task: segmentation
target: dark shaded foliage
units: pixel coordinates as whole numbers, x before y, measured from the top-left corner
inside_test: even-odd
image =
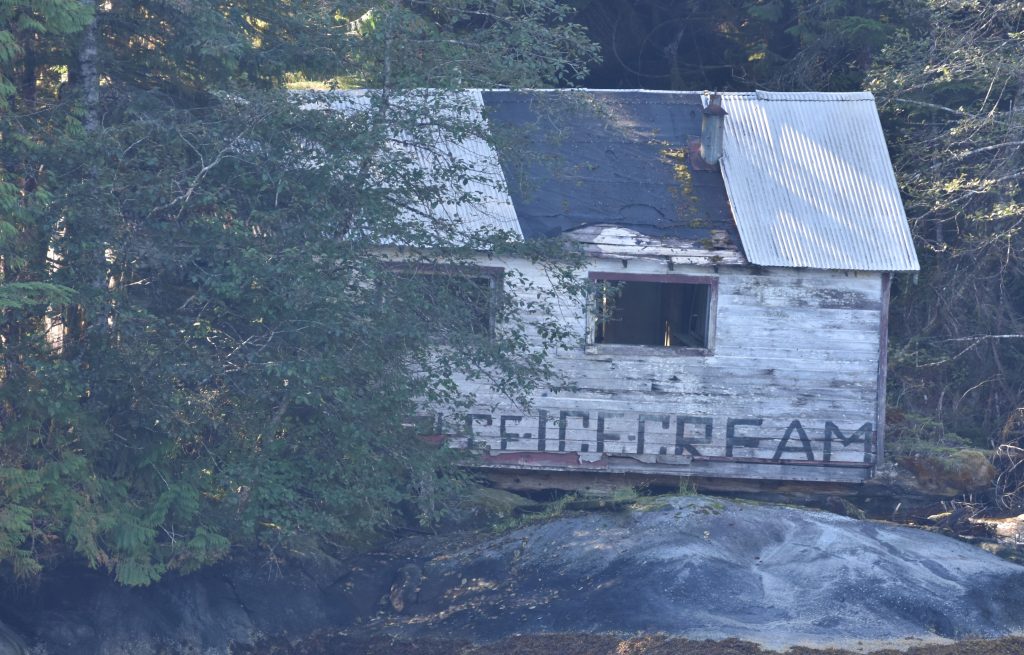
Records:
[[[70,0],[5,4],[0,25],[0,177],[0,559],[19,577],[70,554],[128,584],[147,584],[169,571],[189,571],[224,556],[231,547],[261,547],[271,559],[285,555],[297,539],[348,545],[402,521],[436,519],[460,485],[453,452],[426,447],[410,431],[410,417],[436,408],[457,411],[471,401],[454,383],[457,378],[480,379],[515,399],[552,378],[547,354],[568,336],[552,321],[540,319],[544,348],[531,347],[523,314],[545,315],[546,295],[496,294],[490,308],[501,327],[491,335],[478,332],[466,283],[482,251],[545,262],[571,295],[571,255],[543,245],[518,246],[502,233],[460,235],[456,220],[418,215],[418,208],[475,200],[460,189],[475,173],[429,145],[482,131],[454,95],[403,93],[402,89],[504,84],[539,85],[575,78],[590,57],[590,47],[556,2],[308,3],[134,2],[93,5]],[[281,88],[285,79],[324,79],[379,88],[372,100],[356,110],[340,112]],[[428,286],[393,266],[395,258],[436,270]],[[426,148],[426,154],[394,146],[399,135]],[[420,156],[433,157],[433,178],[423,176]],[[509,290],[528,284],[510,274],[503,282]]]

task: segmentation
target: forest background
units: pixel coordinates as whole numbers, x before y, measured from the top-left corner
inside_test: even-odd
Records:
[[[472,329],[473,284],[455,267],[481,249],[530,257],[547,266],[562,293],[584,298],[572,272],[578,261],[554,244],[522,244],[499,232],[468,235],[426,207],[479,200],[460,192],[474,173],[438,151],[426,176],[419,157],[395,141],[483,135],[482,124],[454,98],[402,90],[501,86],[875,92],[922,264],[921,275],[896,278],[891,315],[889,405],[896,448],[988,447],[1005,474],[994,497],[1019,512],[1015,473],[1024,439],[1024,289],[1021,253],[1024,110],[1024,3],[935,0],[629,0],[410,0],[311,2],[184,0],[0,0],[0,558],[5,576],[29,577],[68,557],[109,571],[124,584],[148,584],[170,571],[189,572],[239,549],[259,548],[272,558],[305,541],[342,547],[409,520],[431,521],[443,512],[462,483],[451,452],[418,448],[407,435],[419,401],[465,407],[455,380],[464,375],[487,380],[515,399],[553,376],[546,354],[573,341],[553,319],[538,326],[546,345],[529,349],[522,314],[544,314],[550,296],[524,308],[507,293],[497,308],[496,339]],[[285,91],[320,86],[379,88],[360,107],[340,112]],[[381,242],[395,244],[420,267],[444,274],[412,276],[381,258]]]

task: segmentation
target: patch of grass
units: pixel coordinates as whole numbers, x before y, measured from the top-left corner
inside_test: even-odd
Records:
[[[695,485],[691,479],[687,477],[681,477],[679,481],[679,485],[677,493],[674,495],[681,496],[697,496],[699,494]]]
[[[611,501],[620,503],[627,502],[636,502],[640,499],[640,495],[636,487],[630,486],[623,486],[615,489],[609,498]]]
[[[644,487],[623,486],[615,489],[608,495],[595,495],[576,493],[569,493],[542,505],[539,512],[524,508],[509,519],[499,521],[491,525],[491,530],[497,533],[504,533],[528,525],[552,520],[574,512],[586,512],[649,511],[666,507],[668,502],[662,497],[643,495]]]
[[[648,497],[641,497],[632,505],[631,509],[635,511],[653,511],[667,508],[670,506],[668,500],[662,496],[652,496]]]
[[[893,456],[907,456],[919,454],[940,456],[972,447],[971,442],[957,433],[947,430],[942,422],[933,418],[911,413],[903,413],[892,411],[886,427],[887,431],[886,451]]]
[[[529,511],[522,511],[506,519],[496,522],[490,526],[491,531],[501,534],[532,524],[544,522],[563,516],[569,511],[572,504],[579,501],[580,497],[577,493],[569,493],[543,505],[543,509],[535,512]]]
[[[980,449],[963,437],[945,429],[941,422],[931,418],[912,414],[897,413],[897,417],[887,425],[890,429],[886,449],[890,457],[901,467],[910,471],[921,486],[946,493],[963,492],[990,486],[998,474],[992,462],[993,453],[986,449]]]

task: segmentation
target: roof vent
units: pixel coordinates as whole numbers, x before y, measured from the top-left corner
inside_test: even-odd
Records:
[[[700,142],[700,156],[709,165],[717,165],[723,154],[723,144],[724,118],[727,114],[722,105],[722,95],[715,93],[710,96],[708,105],[703,111]]]

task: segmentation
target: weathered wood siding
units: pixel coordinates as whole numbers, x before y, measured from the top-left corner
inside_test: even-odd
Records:
[[[589,318],[576,308],[566,306],[563,315],[580,333],[580,347],[557,355],[558,367],[576,386],[571,392],[539,393],[529,415],[481,387],[474,389],[481,404],[466,421],[464,435],[489,448],[492,463],[525,468],[607,468],[611,470],[669,470],[684,474],[781,479],[858,480],[867,477],[876,458],[876,430],[883,290],[882,274],[800,269],[761,269],[745,265],[711,264],[721,258],[713,253],[702,265],[670,263],[665,257],[595,257],[588,271],[617,273],[717,277],[717,297],[712,321],[713,339],[709,355],[679,354],[661,347],[586,344]],[[504,262],[534,278],[534,283],[545,284],[542,275],[525,262]]]

